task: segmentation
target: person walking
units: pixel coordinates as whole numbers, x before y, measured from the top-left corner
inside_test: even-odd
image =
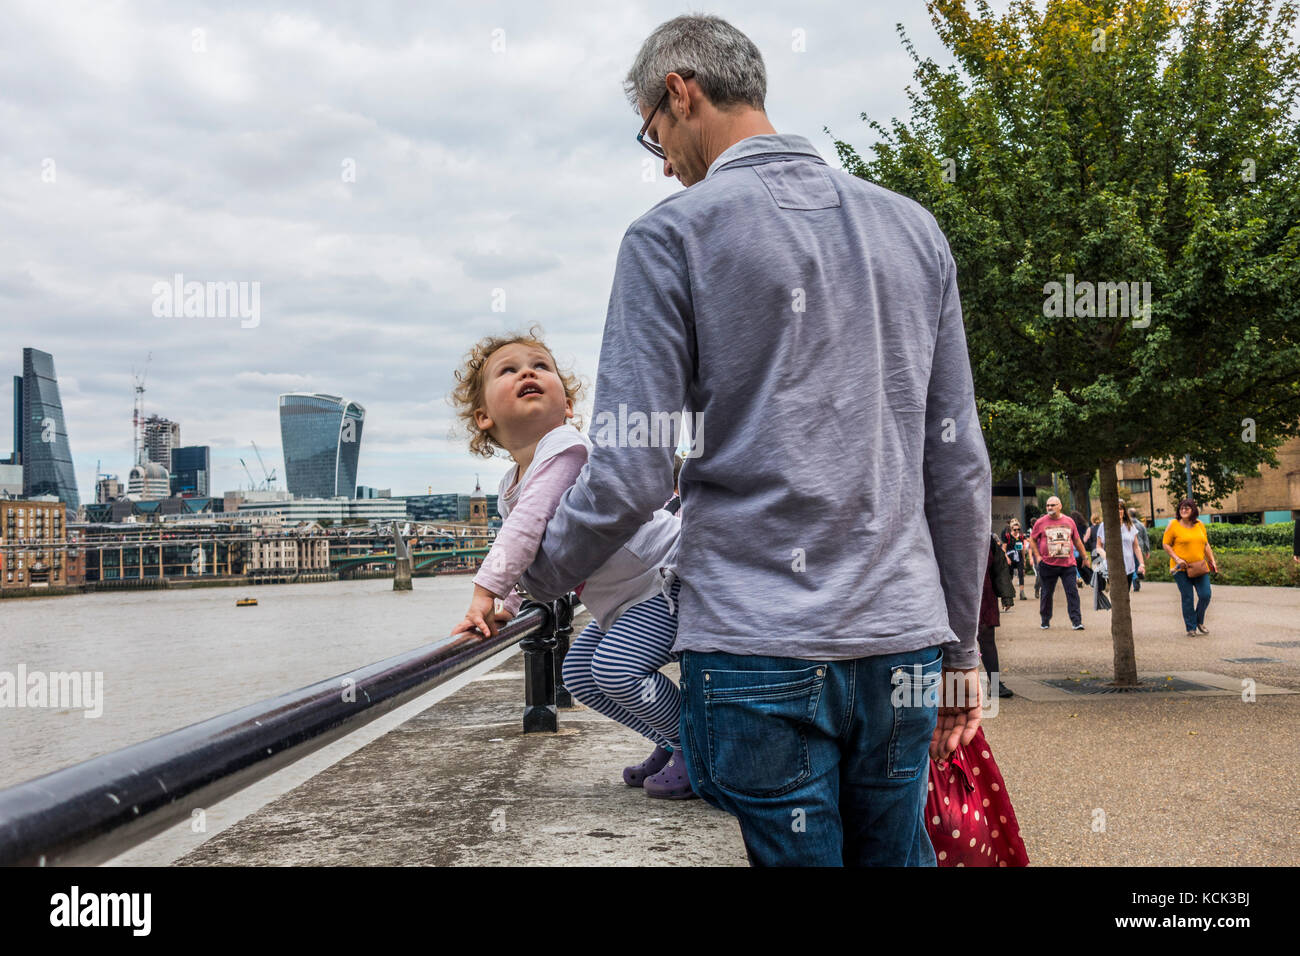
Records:
[[[1012,519],[1002,537],[1003,548],[1008,558],[1012,577],[1018,584],[1020,601],[1028,601],[1024,589],[1025,571],[1028,558],[1028,542],[1018,519]]]
[[[1096,551],[1098,530],[1101,525],[1102,517],[1099,511],[1092,514],[1091,522],[1082,536],[1083,543],[1086,551],[1091,554]]]
[[[1012,578],[1001,543],[997,537],[991,536],[979,616],[979,625],[977,636],[982,664],[988,677],[990,689],[996,687],[999,698],[1008,698],[1014,696],[1013,692],[1002,683],[995,637],[995,632],[1000,623],[998,604],[999,597],[1004,603],[1014,592]]]
[[[1180,591],[1182,614],[1187,637],[1210,634],[1204,624],[1206,611],[1211,597],[1210,573],[1217,573],[1218,567],[1205,527],[1198,519],[1199,509],[1195,501],[1189,497],[1181,500],[1177,507],[1178,517],[1166,527],[1163,538],[1163,547],[1170,557],[1170,571]]]
[[[1130,514],[1121,507],[1120,513],[1124,560],[1124,576],[1130,590],[1134,590],[1134,584],[1140,575],[1145,575],[1145,557],[1142,553],[1138,537],[1139,522],[1134,522]],[[1104,549],[1105,541],[1105,531],[1104,524],[1098,524],[1095,537],[1098,548]],[[1115,575],[1111,575],[1110,580],[1114,580]]]
[[[1047,513],[1036,521],[1030,534],[1030,544],[1036,566],[1036,572],[1041,581],[1040,614],[1040,628],[1049,629],[1053,610],[1053,596],[1057,580],[1061,582],[1066,598],[1068,615],[1074,630],[1083,630],[1077,584],[1076,550],[1082,555],[1083,562],[1091,570],[1091,558],[1084,550],[1078,527],[1073,519],[1061,515],[1061,499],[1053,494],[1046,502]]]
[[[1105,594],[1109,575],[1109,570],[1104,551],[1095,548],[1092,554],[1093,565],[1092,572],[1092,587],[1094,599],[1094,610],[1110,610],[1112,606],[1109,597]]]
[[[827,164],[804,136],[776,133],[764,111],[767,72],[751,39],[719,16],[681,15],[658,26],[641,46],[624,85],[642,123],[637,138],[686,189],[657,203],[628,227],[619,246],[597,373],[591,462],[560,500],[522,585],[538,600],[556,600],[610,556],[670,494],[673,445],[600,424],[691,415],[695,443],[680,473],[683,526],[673,575],[680,583],[678,618],[684,755],[693,792],[736,817],[752,865],[936,865],[923,820],[929,764],[974,739],[981,718],[977,631],[992,506],[990,467],[976,407],[953,255],[933,216],[909,199]]]
[[[1075,547],[1074,556],[1079,586],[1092,584],[1092,571],[1090,563],[1085,565],[1084,557],[1090,555],[1091,551],[1086,547],[1081,548]],[[1074,523],[1081,541],[1086,544],[1085,536],[1089,530],[1089,526],[1084,517],[1078,510],[1070,511],[1069,517]]]
[[[1149,558],[1150,550],[1150,538],[1145,524],[1136,508],[1129,508],[1128,513],[1136,528],[1138,543],[1143,556],[1144,562]],[[1140,591],[1145,572],[1144,570],[1136,574],[1133,580],[1133,591]]]

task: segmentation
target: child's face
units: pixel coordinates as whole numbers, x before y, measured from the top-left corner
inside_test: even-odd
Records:
[[[489,357],[484,367],[484,408],[476,411],[476,421],[480,429],[491,432],[500,443],[507,446],[514,440],[523,441],[537,437],[562,423],[573,414],[572,402],[567,396],[551,355],[545,348],[521,343],[513,343],[499,349]]]

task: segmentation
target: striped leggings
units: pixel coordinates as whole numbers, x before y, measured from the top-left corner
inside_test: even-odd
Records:
[[[577,700],[594,710],[626,726],[658,744],[676,751],[681,749],[679,731],[680,697],[678,686],[658,670],[675,657],[670,650],[676,636],[677,621],[663,594],[659,594],[626,610],[606,633],[593,621],[587,625],[566,654],[562,672],[563,683]],[[673,582],[672,595],[675,607],[680,582]]]

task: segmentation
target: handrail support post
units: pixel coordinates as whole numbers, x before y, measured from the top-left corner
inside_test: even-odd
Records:
[[[531,635],[519,641],[524,655],[525,704],[523,718],[523,730],[525,734],[542,732],[555,733],[558,729],[556,701],[555,654],[556,640],[555,632],[556,620],[555,606],[528,600],[520,609],[521,614],[535,608],[545,612],[545,623]]]

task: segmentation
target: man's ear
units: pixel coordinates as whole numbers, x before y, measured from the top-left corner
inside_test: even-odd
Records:
[[[698,104],[693,102],[693,95],[687,81],[678,76],[678,84],[669,84],[670,97],[667,110],[670,123],[675,125],[679,120],[674,108],[674,102],[681,104],[682,115],[680,119],[686,119],[690,117],[693,111],[698,109]],[[680,87],[680,93],[676,91]]]

